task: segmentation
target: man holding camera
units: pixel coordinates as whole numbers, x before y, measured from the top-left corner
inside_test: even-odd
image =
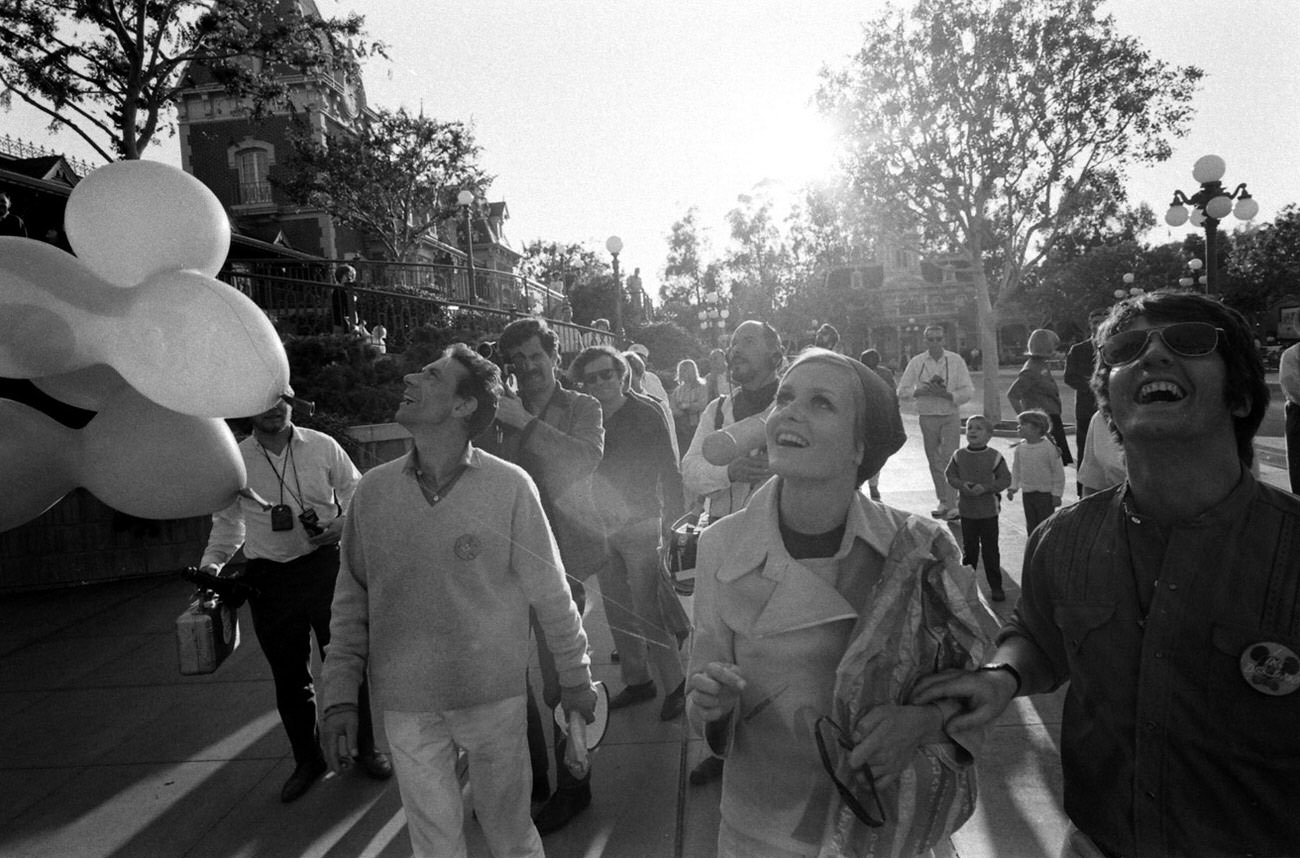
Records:
[[[296,767],[282,788],[281,801],[288,803],[302,796],[327,768],[318,741],[315,699],[310,664],[312,631],[322,655],[329,640],[330,609],[339,568],[339,542],[347,509],[361,475],[339,444],[324,433],[292,425],[293,394],[291,389],[269,410],[250,418],[252,434],[238,444],[247,472],[247,486],[267,504],[242,496],[229,507],[214,514],[208,545],[199,564],[202,571],[217,574],[242,545],[247,562],[244,578],[259,591],[248,600],[256,636],[272,670],[279,713],[294,754]],[[386,780],[393,772],[387,756],[374,750],[368,697],[363,686],[361,701],[361,766],[370,777]]]
[[[900,400],[915,399],[925,450],[939,505],[930,515],[950,521],[958,518],[957,492],[946,480],[945,469],[959,445],[961,430],[959,410],[973,396],[973,386],[967,365],[961,356],[944,348],[945,332],[941,325],[928,325],[923,333],[928,348],[910,360],[899,382],[897,392]]]

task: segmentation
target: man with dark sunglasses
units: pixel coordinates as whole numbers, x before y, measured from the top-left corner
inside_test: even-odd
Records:
[[[1052,691],[1069,680],[1061,736],[1066,811],[1073,824],[1063,856],[1300,855],[1300,561],[1300,498],[1259,482],[1251,475],[1252,443],[1270,398],[1250,326],[1240,314],[1201,294],[1156,292],[1118,303],[1097,333],[1099,357],[1092,384],[1127,457],[1128,480],[1061,510],[1036,530],[1027,544],[1020,604],[1001,634],[994,662],[974,672],[923,680],[917,699],[964,698],[969,711],[953,720],[956,729],[992,722],[1015,695]]]
[[[652,671],[663,685],[665,698],[660,711],[661,720],[675,720],[684,710],[684,676],[678,653],[678,643],[660,608],[660,551],[665,537],[663,526],[677,520],[683,512],[682,480],[670,439],[673,430],[656,405],[633,394],[629,387],[629,360],[608,345],[586,347],[574,360],[569,374],[580,381],[583,391],[600,401],[605,432],[605,453],[593,480],[593,494],[609,540],[609,558],[598,572],[607,620],[620,658],[619,665],[624,688],[609,701],[611,711],[654,700],[658,694]]]

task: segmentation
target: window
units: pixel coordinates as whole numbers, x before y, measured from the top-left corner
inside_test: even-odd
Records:
[[[268,181],[269,167],[268,151],[260,148],[248,148],[239,151],[236,155],[236,166],[238,171],[239,193],[239,204],[264,204],[271,203],[271,188]]]

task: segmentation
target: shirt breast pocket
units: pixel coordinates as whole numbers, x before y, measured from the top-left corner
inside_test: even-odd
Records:
[[[1211,675],[1217,687],[1210,692],[1223,701],[1232,724],[1249,725],[1250,734],[1263,737],[1293,735],[1300,717],[1300,640],[1261,629],[1216,622],[1212,631],[1215,665]]]
[[[1062,639],[1068,654],[1072,657],[1078,657],[1087,653],[1087,648],[1096,643],[1098,637],[1094,633],[1113,618],[1116,606],[1113,602],[1064,602],[1054,605],[1054,618],[1056,625],[1061,631]]]

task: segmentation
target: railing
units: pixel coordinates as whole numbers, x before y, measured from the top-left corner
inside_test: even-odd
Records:
[[[64,155],[59,151],[35,144],[29,143],[19,138],[9,135],[2,135],[0,139],[0,152],[19,158],[33,158],[57,155],[63,157],[76,174],[82,177],[87,175],[99,165],[94,164],[77,158]]]
[[[541,284],[513,274],[488,270],[475,270],[472,288],[466,268],[458,266],[354,260],[341,261],[229,260],[219,276],[263,308],[282,334],[303,335],[346,331],[354,315],[371,329],[376,323],[385,326],[389,351],[400,352],[407,346],[412,331],[423,326],[472,328],[494,337],[509,321],[526,316],[544,316],[560,338],[560,351],[572,355],[591,342],[613,342],[609,334],[556,318],[565,304],[563,295]],[[356,281],[347,285],[333,283],[333,273],[344,263],[357,270]]]
[[[272,202],[272,188],[268,181],[239,182],[240,205],[268,204]]]

